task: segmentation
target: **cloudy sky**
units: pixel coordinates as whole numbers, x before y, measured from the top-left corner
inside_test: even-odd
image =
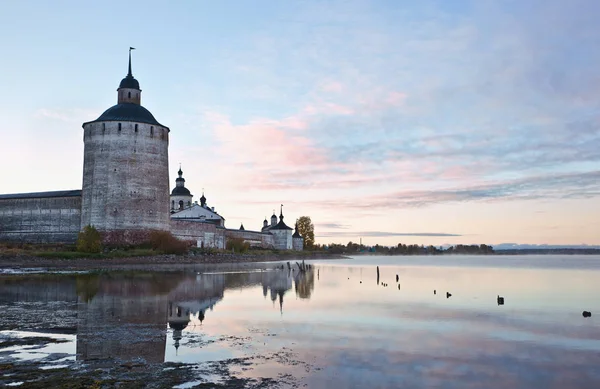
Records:
[[[126,74],[128,46],[134,46],[133,71],[143,90],[142,102],[160,122],[171,128],[170,165],[172,185],[180,162],[188,185],[197,200],[204,188],[208,202],[226,218],[227,227],[257,229],[281,202],[290,225],[298,216],[307,215],[314,221],[318,243],[359,241],[370,244],[418,243],[423,244],[465,243],[600,244],[600,28],[597,22],[600,2],[594,0],[414,1],[339,0],[321,1],[180,1],[173,4],[148,0],[123,2],[37,1],[0,3],[0,119],[0,193],[7,193],[81,188],[83,153],[81,122],[95,119],[115,102],[118,83]]]

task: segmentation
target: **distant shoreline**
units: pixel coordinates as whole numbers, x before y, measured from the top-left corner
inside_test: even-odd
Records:
[[[344,253],[344,255],[376,256],[378,255],[385,256],[493,256],[504,255],[508,256],[513,255],[600,255],[600,249],[585,249],[567,248],[563,249],[558,248],[554,249],[503,249],[495,250],[491,253],[484,254],[482,253],[443,253],[429,254],[425,253],[405,254],[393,254],[370,252]]]
[[[494,250],[495,255],[559,255],[557,254],[566,255],[600,255],[600,249],[590,248],[569,248],[537,249],[532,248],[530,249],[504,249]]]

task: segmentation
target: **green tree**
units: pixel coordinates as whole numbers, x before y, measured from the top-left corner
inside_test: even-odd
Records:
[[[304,238],[304,244],[306,248],[311,248],[314,246],[315,242],[314,230],[314,226],[309,216],[302,216],[297,220],[299,234]]]
[[[97,229],[91,225],[87,225],[78,235],[77,246],[77,251],[81,252],[90,253],[99,253],[101,250],[101,236]]]

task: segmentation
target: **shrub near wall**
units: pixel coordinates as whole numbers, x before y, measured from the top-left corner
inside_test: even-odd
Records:
[[[165,254],[179,254],[179,255],[187,253],[189,249],[189,243],[178,239],[173,236],[170,232],[164,231],[151,231],[149,237],[149,242],[152,248]]]
[[[98,253],[102,250],[101,243],[102,237],[95,227],[88,225],[78,234],[77,247],[77,251],[85,253]]]
[[[227,241],[227,246],[226,246],[228,250],[231,250],[237,253],[244,253],[249,250],[250,246],[250,244],[249,243],[244,241],[244,239],[240,238],[228,238]]]

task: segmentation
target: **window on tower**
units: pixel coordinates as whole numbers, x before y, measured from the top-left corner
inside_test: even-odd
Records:
[[[122,124],[120,123],[118,123],[118,131],[121,131],[122,129]]]
[[[131,98],[131,92],[128,92],[128,98]]]
[[[138,124],[135,124],[135,131],[137,134],[138,130]]]

